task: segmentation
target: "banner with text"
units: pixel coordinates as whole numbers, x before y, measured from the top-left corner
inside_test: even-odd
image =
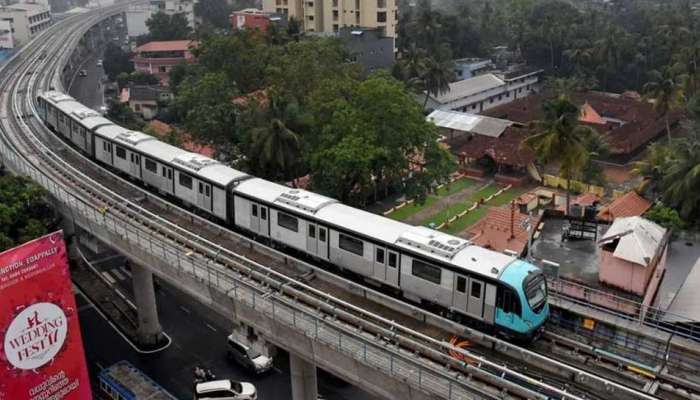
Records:
[[[63,232],[59,231],[0,253],[0,400],[90,400],[92,397],[80,330],[76,305],[71,282],[66,248],[63,237]]]

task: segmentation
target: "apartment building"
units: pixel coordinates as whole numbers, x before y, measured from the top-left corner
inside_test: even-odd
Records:
[[[263,0],[263,11],[285,14],[290,18],[295,18],[301,21],[303,29],[308,32],[338,33],[341,27],[348,27],[380,28],[384,30],[384,36],[395,38],[398,19],[398,11],[396,0]]]
[[[41,4],[27,4],[19,3],[0,7],[0,20],[9,22],[11,27],[11,31],[14,37],[14,46],[19,47],[27,43],[39,33],[51,25],[51,15],[48,7]]]
[[[134,51],[133,61],[135,70],[155,75],[160,81],[163,86],[167,86],[169,82],[169,75],[171,70],[175,65],[196,62],[190,50],[198,44],[189,40],[177,40],[175,41],[157,41],[149,42],[136,48]]]
[[[185,14],[189,26],[194,29],[195,27],[195,20],[194,9],[196,0],[150,0],[151,10],[151,14],[154,14],[158,12],[163,12],[169,15],[180,13]]]
[[[0,49],[10,49],[14,48],[14,40],[11,23],[8,21],[0,20]]]

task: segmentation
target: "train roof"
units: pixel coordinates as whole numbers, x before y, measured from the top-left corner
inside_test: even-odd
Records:
[[[356,232],[390,243],[395,243],[407,229],[412,226],[378,215],[374,214],[340,203],[336,203],[322,208],[317,214],[318,218],[331,224]]]
[[[223,186],[227,185],[233,181],[238,181],[249,178],[248,174],[229,167],[215,160],[197,153],[186,152],[173,158],[172,163],[195,176],[200,177]]]
[[[142,142],[138,146],[138,150],[140,151],[148,157],[156,159],[162,162],[170,163],[177,156],[188,153],[187,151],[175,146],[156,140]]]
[[[257,178],[253,178],[238,185],[235,189],[238,193],[260,199],[267,202],[276,204],[283,208],[303,213],[308,215],[312,215],[316,214],[327,206],[338,202],[336,200],[325,196],[301,189],[291,188],[262,179]]]
[[[72,97],[62,92],[56,91],[49,91],[41,94],[41,97],[45,98],[49,103],[55,104],[66,101],[75,101]]]

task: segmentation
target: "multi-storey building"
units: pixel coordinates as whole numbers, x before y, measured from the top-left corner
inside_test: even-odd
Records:
[[[194,0],[152,0],[148,3],[130,5],[126,12],[126,21],[129,37],[136,37],[148,33],[148,29],[146,25],[146,21],[151,18],[153,14],[160,12],[170,15],[178,13],[184,14],[190,27],[194,29],[195,25],[194,4],[198,1]]]
[[[159,12],[163,12],[169,15],[180,13],[185,14],[189,26],[194,29],[195,27],[195,23],[194,6],[197,0],[150,0],[151,8],[151,14]]]
[[[395,38],[398,19],[398,11],[396,0],[263,0],[263,10],[267,12],[273,12],[286,15],[290,18],[295,18],[301,21],[303,29],[308,32],[324,32],[329,33],[338,32],[341,27],[354,26],[369,28],[382,28],[385,36]]]
[[[51,22],[51,15],[48,7],[41,4],[29,4],[19,3],[0,7],[0,20],[9,22],[11,26],[11,32],[14,37],[14,45],[19,47],[27,43],[39,33],[50,26]]]
[[[156,41],[150,42],[138,47],[134,51],[135,55],[133,61],[135,70],[155,75],[160,81],[162,85],[167,86],[169,82],[169,75],[170,71],[175,65],[189,63],[194,63],[195,59],[190,50],[197,43],[187,40],[178,40],[174,41]]]
[[[14,42],[11,23],[8,21],[0,20],[0,49],[10,49],[14,48]]]

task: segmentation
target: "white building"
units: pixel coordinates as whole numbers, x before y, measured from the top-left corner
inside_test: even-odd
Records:
[[[143,35],[148,33],[148,29],[146,22],[154,14],[161,12],[170,15],[180,13],[184,13],[189,25],[193,30],[195,26],[194,6],[197,0],[152,0],[147,4],[138,4],[130,5],[126,12],[126,23],[129,37],[134,37]]]
[[[0,49],[10,49],[14,48],[14,42],[11,23],[8,21],[0,20]]]
[[[425,109],[434,110],[450,110],[474,113],[478,113],[493,107],[513,101],[539,91],[539,76],[543,70],[525,70],[498,74],[490,73],[451,83],[449,91],[437,96],[429,96]]]
[[[48,7],[41,4],[25,4],[19,3],[6,6],[0,7],[0,21],[8,21],[11,27],[11,31],[14,37],[14,45],[19,47],[25,44],[51,25],[51,15]]]

